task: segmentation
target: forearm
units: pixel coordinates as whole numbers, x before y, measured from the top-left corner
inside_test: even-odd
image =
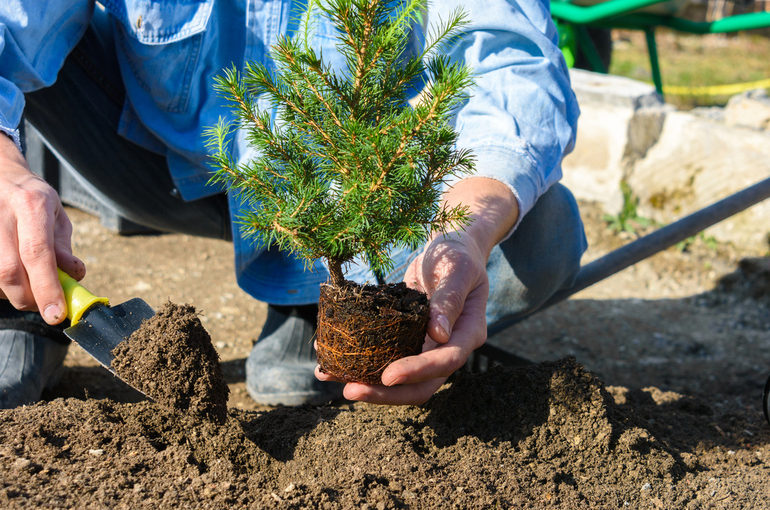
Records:
[[[525,215],[548,189],[561,178],[561,161],[574,145],[579,111],[576,99],[570,86],[568,70],[558,47],[558,37],[545,0],[521,0],[514,2],[503,0],[448,0],[432,3],[431,10],[432,19],[445,18],[447,14],[461,4],[468,13],[471,24],[464,29],[464,36],[450,51],[451,58],[463,61],[474,70],[474,86],[466,103],[457,111],[458,147],[472,148],[476,162],[476,176],[496,179],[515,189],[521,214]]]
[[[486,260],[494,246],[500,242],[517,222],[519,215],[519,208],[516,198],[508,186],[496,180],[483,177],[471,177],[458,182],[444,194],[443,200],[447,206],[452,207],[462,204],[469,209],[471,223],[458,235],[460,240],[464,235],[472,238]]]

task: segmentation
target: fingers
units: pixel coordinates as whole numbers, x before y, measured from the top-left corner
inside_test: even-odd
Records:
[[[488,292],[488,284],[485,267],[485,258],[470,239],[458,240],[449,239],[435,241],[409,268],[414,279],[424,286],[428,292],[431,302],[430,319],[428,325],[428,334],[435,341],[442,344],[448,342],[452,335],[455,323],[462,314],[468,312],[466,300],[472,292]],[[486,304],[484,298],[482,315],[483,317]]]
[[[24,290],[29,288],[29,284],[26,273],[24,272],[19,258],[14,226],[14,236],[1,236],[7,241],[0,244],[0,297],[9,300],[14,307],[20,310],[27,310],[34,309],[35,303],[32,295]]]
[[[411,384],[441,377],[445,378],[464,366],[465,362],[474,350],[483,344],[486,339],[486,327],[483,314],[480,318],[474,311],[478,306],[475,298],[469,297],[467,310],[455,321],[455,329],[451,338],[448,342],[442,344],[427,342],[426,347],[420,355],[404,358],[396,361],[387,367],[382,376],[383,385],[389,386]]]
[[[424,253],[418,256],[409,266],[405,275],[404,280],[410,288],[418,289],[422,292],[426,292],[431,299],[431,306],[427,332],[431,339],[439,343],[447,343],[451,335],[453,321],[450,322],[449,318],[442,312],[440,308],[436,308],[436,302],[431,295],[435,292],[432,281],[430,286],[427,286],[423,270]]]
[[[72,225],[63,208],[57,215],[54,230],[54,248],[58,267],[78,281],[82,280],[85,276],[86,272],[86,266],[79,258],[73,255],[71,245],[73,229]]]
[[[348,400],[361,401],[375,404],[390,405],[420,405],[427,401],[439,388],[453,372],[462,367],[469,353],[465,353],[462,345],[440,345],[434,349],[426,351],[419,355],[404,358],[393,363],[387,368],[382,377],[383,385],[371,385],[356,383],[350,383],[346,385],[343,394]]]
[[[470,352],[466,352],[463,346],[447,344],[425,352],[420,355],[404,358],[391,364],[382,375],[383,386],[392,387],[417,384],[434,379],[442,378],[446,379],[450,375],[463,366]]]
[[[48,324],[57,324],[64,320],[67,310],[62,289],[57,276],[57,259],[61,258],[65,271],[77,277],[85,274],[84,264],[72,255],[70,242],[72,228],[55,191],[39,177],[31,173],[15,147],[0,152],[0,297],[9,300],[14,307],[21,310],[38,310]]]
[[[391,387],[366,385],[357,383],[351,383],[346,386],[343,392],[343,396],[349,400],[366,402],[374,404],[387,405],[420,405],[426,402],[441,386],[446,381],[447,377],[444,377],[406,386]]]
[[[447,377],[441,377],[419,383],[406,386],[391,386],[371,385],[353,382],[346,385],[343,391],[343,395],[347,400],[365,402],[384,405],[419,405],[427,401],[447,379]],[[326,381],[344,382],[328,374],[322,372],[316,367],[316,376],[319,380]]]
[[[316,378],[322,381],[329,382],[346,382],[328,373],[321,371],[320,366],[317,365],[315,369],[315,374]]]
[[[25,271],[29,288],[21,298],[29,309],[29,292],[37,309],[49,324],[57,324],[65,319],[67,310],[62,289],[58,279],[56,270],[57,266],[56,253],[54,246],[54,234],[57,212],[51,201],[39,196],[29,197],[20,210],[30,212],[26,214],[19,214],[17,218],[17,233],[19,260],[22,266],[18,272]]]

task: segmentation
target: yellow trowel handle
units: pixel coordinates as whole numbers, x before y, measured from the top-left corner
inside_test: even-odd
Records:
[[[64,291],[66,303],[68,308],[68,316],[73,326],[79,321],[85,312],[95,304],[100,303],[105,305],[109,305],[108,298],[94,296],[74,279],[57,267],[59,280]]]

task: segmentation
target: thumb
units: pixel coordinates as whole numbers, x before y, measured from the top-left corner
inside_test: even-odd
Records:
[[[428,325],[428,334],[432,339],[438,343],[443,344],[448,342],[451,336],[454,325],[463,310],[469,289],[465,289],[458,285],[459,281],[448,279],[444,279],[436,289],[431,297],[430,318]]]

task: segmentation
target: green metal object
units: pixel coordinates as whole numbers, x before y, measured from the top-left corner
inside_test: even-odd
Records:
[[[650,60],[651,70],[654,85],[658,94],[663,95],[663,87],[658,58],[657,47],[655,37],[655,26],[645,28],[645,33],[649,56]]]
[[[740,31],[766,28],[770,27],[770,12],[757,12],[731,16],[712,22],[697,22],[672,16],[663,16],[654,14],[638,13],[630,14],[615,18],[599,20],[589,23],[593,26],[601,26],[615,28],[640,29],[650,26],[662,26],[683,32],[701,35],[717,33],[728,33]],[[552,7],[552,16],[559,17],[554,12],[553,7],[561,3],[553,2]]]
[[[634,11],[658,4],[664,4],[669,0],[611,0],[588,6],[575,5],[567,1],[551,1],[551,13],[558,26],[568,26],[573,30],[577,44],[572,46],[569,50],[574,58],[578,46],[582,49],[594,71],[606,72],[593,44],[585,32],[585,26],[641,30],[645,32],[653,80],[657,91],[662,95],[663,89],[655,37],[655,27],[665,27],[683,32],[697,34],[726,33],[770,27],[770,12],[760,12],[735,15],[711,22],[697,22],[675,17]]]
[[[580,6],[564,1],[557,1],[551,2],[551,12],[552,16],[577,24],[590,24],[597,21],[620,15],[627,14],[633,11],[656,4],[665,2],[669,0],[610,0],[608,1],[589,6]]]
[[[574,25],[574,29],[579,46],[587,59],[592,70],[599,73],[606,74],[608,71],[605,66],[594,43],[591,38],[585,25]]]
[[[580,6],[564,1],[555,1],[551,3],[551,14],[556,18],[577,24],[595,24],[601,21],[607,21],[613,18],[608,24],[614,27],[622,28],[616,24],[622,22],[623,28],[642,29],[647,26],[665,26],[680,31],[698,34],[717,33],[722,33],[770,27],[770,12],[760,12],[735,15],[711,22],[696,22],[673,16],[631,12],[657,4],[664,3],[669,0],[610,0],[590,6]],[[607,26],[603,23],[596,26]]]

